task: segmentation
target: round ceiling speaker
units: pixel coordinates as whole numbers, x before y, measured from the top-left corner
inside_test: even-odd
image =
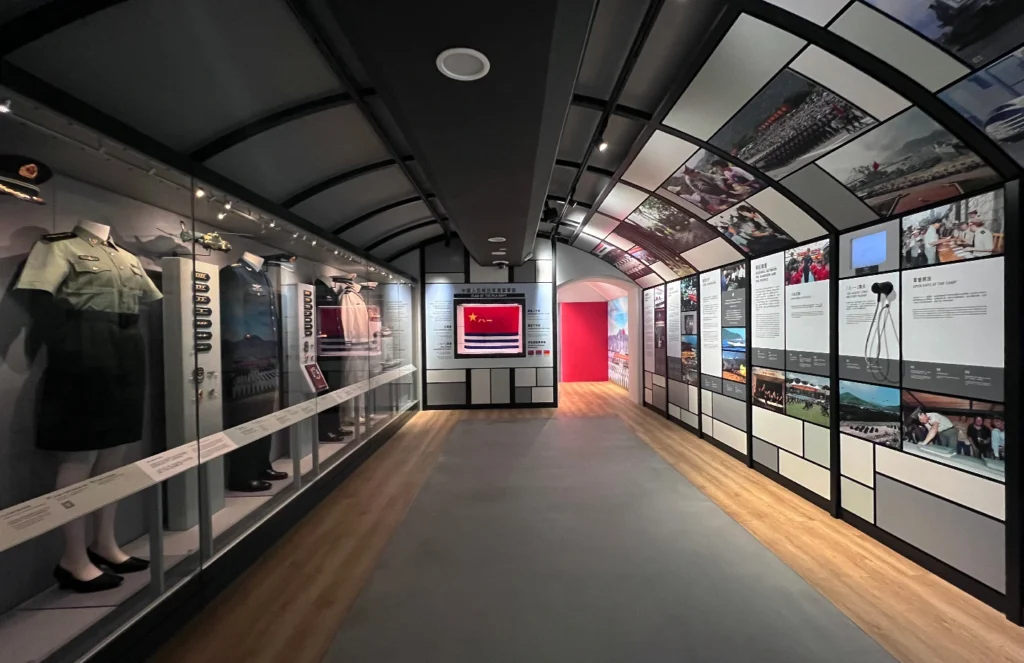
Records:
[[[484,77],[490,71],[490,63],[486,56],[474,49],[460,47],[448,49],[440,53],[435,60],[440,72],[449,78],[460,81],[473,81]]]

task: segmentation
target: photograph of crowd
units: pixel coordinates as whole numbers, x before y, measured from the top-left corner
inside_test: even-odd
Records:
[[[681,338],[681,356],[683,371],[683,381],[692,384],[699,384],[698,349],[698,336],[690,334],[684,334]]]
[[[983,65],[1018,45],[1024,32],[1024,4],[1017,0],[863,0],[868,4],[880,10],[958,58],[973,68]]]
[[[724,350],[737,352],[746,350],[747,342],[747,331],[745,327],[740,327],[736,328],[724,328],[721,330],[722,348]]]
[[[590,252],[594,255],[615,267],[635,281],[636,280],[653,273],[651,269],[626,252],[611,244],[606,242],[601,242]]]
[[[902,221],[902,260],[904,268],[933,265],[1001,254],[1004,248],[1004,203],[1002,191],[983,194],[954,203],[904,217]]]
[[[998,183],[999,178],[991,168],[961,142],[918,108],[914,107],[871,130],[816,162],[822,168],[834,177],[883,217],[909,212]]]
[[[681,291],[681,311],[698,311],[698,288],[699,278],[696,275],[681,279],[679,283]],[[696,333],[695,331],[689,333]]]
[[[978,71],[953,85],[939,95],[942,100],[977,127],[982,130],[1019,164],[1024,166],[1024,48],[1020,48],[982,70]],[[1019,5],[1024,9],[1024,2]]]
[[[782,414],[785,413],[785,373],[777,370],[754,367],[752,378],[752,396],[754,405]]]
[[[741,262],[728,267],[723,268],[721,273],[722,277],[722,291],[746,289],[747,285],[746,262]]]
[[[784,256],[786,285],[795,285],[814,282],[828,281],[830,274],[829,251],[829,240],[823,240],[786,251]]]
[[[745,383],[747,375],[746,352],[728,351],[722,350],[722,377],[727,380]]]
[[[1005,424],[1002,405],[993,403],[905,390],[902,394],[902,449],[960,469],[1002,479],[1005,466]]]
[[[674,173],[663,185],[665,189],[710,214],[717,214],[737,204],[766,187],[766,183],[734,164],[705,150],[700,150]]]
[[[656,196],[650,196],[626,218],[627,223],[640,229],[654,242],[643,242],[644,246],[660,245],[673,255],[678,255],[714,239],[716,235],[708,227],[683,210]],[[623,226],[615,231],[620,234]]]
[[[741,204],[708,220],[709,224],[714,227],[742,251],[757,256],[765,255],[782,249],[793,244],[794,240],[749,205]]]
[[[637,245],[629,250],[630,255],[649,266],[659,262],[665,265],[678,276],[685,276],[695,273],[694,269],[677,253],[658,236],[648,230],[627,221],[618,225],[615,230],[615,234],[625,240],[632,242]]]
[[[852,139],[856,135],[875,124],[875,120],[851,103],[789,69],[784,69],[711,139],[711,143],[777,180]]]
[[[785,401],[785,413],[790,416],[798,418],[810,423],[826,427],[830,426],[830,397],[831,391],[829,378],[793,372],[786,372]]]
[[[900,393],[899,389],[840,380],[839,384],[840,432],[868,440],[873,443],[895,448],[900,447]]]

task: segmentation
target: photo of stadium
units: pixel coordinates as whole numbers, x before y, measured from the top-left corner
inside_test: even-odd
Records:
[[[789,69],[785,69],[709,140],[711,144],[728,152],[744,163],[750,164],[774,179],[779,179],[829,152],[875,124],[875,120],[851,103]]]
[[[710,214],[717,214],[737,204],[766,187],[766,183],[740,167],[705,150],[700,150],[662,184],[666,190]]]
[[[902,450],[960,469],[1004,481],[1006,447],[1004,405],[950,396],[903,390],[901,399],[902,413]]]
[[[722,377],[727,380],[745,383],[747,375],[746,352],[722,351]]]
[[[1004,253],[1004,202],[1002,192],[992,192],[904,217],[902,221],[902,263],[904,268],[941,264],[1000,254]]]
[[[840,432],[893,448],[900,448],[900,389],[871,385],[841,380],[839,384]]]
[[[782,414],[786,411],[785,398],[785,372],[776,370],[754,367],[752,374],[752,399],[754,405]]]
[[[849,189],[882,217],[909,212],[998,183],[1000,179],[991,168],[961,142],[918,108],[914,107],[871,130],[816,162],[821,167]]]
[[[798,418],[810,423],[826,427],[830,426],[830,396],[831,392],[829,378],[786,371],[785,401],[785,413],[790,416]]]

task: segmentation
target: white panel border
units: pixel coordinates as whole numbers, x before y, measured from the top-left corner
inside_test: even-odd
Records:
[[[902,452],[879,446],[876,450],[876,472],[941,497],[1001,520],[1005,520],[1005,488],[1003,484],[983,478]]]
[[[434,369],[426,371],[426,380],[428,384],[433,383],[466,383],[466,369]]]
[[[774,188],[768,188],[751,197],[746,202],[752,206],[777,225],[799,243],[825,235],[827,231],[805,212]]]
[[[865,440],[842,433],[840,433],[840,464],[841,474],[867,486],[874,487],[874,444]]]
[[[830,499],[831,474],[829,470],[780,449],[779,458],[779,473],[811,491],[826,499]]]
[[[712,436],[720,442],[734,449],[746,457],[747,451],[747,436],[745,432],[728,425],[718,420],[713,419],[713,431]]]
[[[705,271],[740,260],[743,256],[725,238],[719,237],[696,247],[682,254],[683,258],[699,271]]]
[[[803,456],[803,421],[756,406],[752,406],[752,435],[772,444],[797,456]]]
[[[602,240],[619,225],[618,221],[600,213],[595,213],[580,232]]]
[[[874,490],[845,477],[841,477],[841,507],[873,524],[875,523],[874,502]]]
[[[623,220],[635,210],[650,195],[645,192],[620,182],[616,184],[602,203],[598,211],[615,219]]]
[[[622,179],[651,191],[656,189],[699,149],[696,145],[661,131],[656,131],[641,150],[633,162],[623,175]]]

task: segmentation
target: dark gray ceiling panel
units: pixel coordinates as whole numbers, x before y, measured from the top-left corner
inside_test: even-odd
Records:
[[[607,177],[587,170],[581,177],[576,190],[575,200],[589,204],[593,203],[608,184],[611,179]]]
[[[548,193],[560,197],[565,197],[571,184],[575,171],[571,168],[556,166],[552,172]]]
[[[107,113],[181,151],[187,151],[223,133],[271,113],[342,89],[283,2],[276,0],[181,0],[172,3],[160,0],[136,0],[119,4],[69,25],[13,53],[11,62]]]
[[[407,248],[429,239],[443,235],[443,232],[439,225],[433,223],[432,225],[422,228],[397,236],[393,240],[386,242],[375,248],[370,252],[374,255],[384,259],[402,252]]]
[[[422,201],[418,201],[385,211],[346,231],[341,234],[342,238],[358,246],[363,247],[391,231],[414,222],[426,220],[433,218],[429,210]]]
[[[583,61],[574,90],[575,93],[606,99],[611,95],[616,79],[630,48],[637,30],[641,23],[650,0],[603,0],[598,3],[598,8],[592,25]]]
[[[575,162],[579,162],[584,158],[585,152],[600,118],[600,111],[574,105],[569,108],[563,130],[556,158]]]
[[[261,194],[280,201],[294,192],[334,174],[387,158],[387,152],[354,104],[321,112],[281,126],[254,137],[216,156],[206,163],[212,168]]]
[[[603,134],[604,139],[608,146],[604,151],[593,150],[588,164],[613,171],[619,166],[644,128],[643,123],[621,117],[613,114],[609,119],[608,125]]]
[[[397,166],[392,166],[345,182],[299,204],[293,210],[322,227],[330,229],[338,227],[343,221],[355,218],[396,200],[407,199],[416,195],[413,188]]]

